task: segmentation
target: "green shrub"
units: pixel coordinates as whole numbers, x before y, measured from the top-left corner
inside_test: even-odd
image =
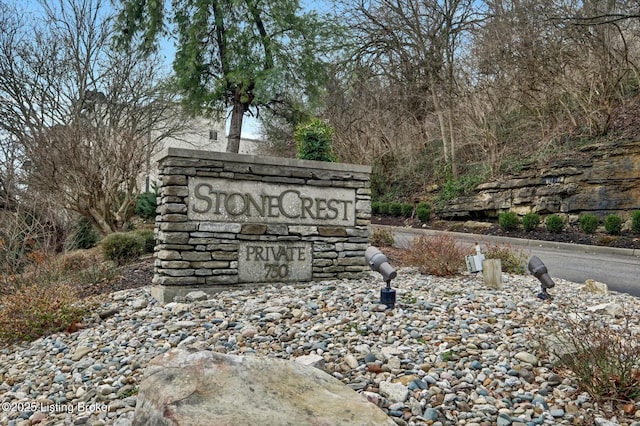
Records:
[[[558,215],[554,214],[547,217],[545,221],[545,225],[548,232],[553,233],[561,233],[564,227],[564,222],[562,218]]]
[[[334,130],[327,124],[319,119],[315,118],[307,123],[297,127],[294,134],[294,140],[296,141],[297,157],[301,159],[330,162],[337,161],[332,151],[332,145],[334,134]]]
[[[498,216],[498,221],[500,228],[504,231],[509,231],[517,229],[519,223],[519,219],[515,212],[507,211],[505,212],[501,212]]]
[[[537,228],[540,223],[540,216],[536,213],[528,213],[523,216],[522,221],[523,227],[525,231],[529,232],[533,231]]]
[[[65,243],[65,249],[69,251],[77,249],[88,249],[93,247],[98,243],[100,236],[89,219],[81,216],[74,226],[70,236]]]
[[[375,230],[374,228],[370,237],[370,241],[371,245],[379,247],[389,247],[393,246],[394,242],[393,234],[390,230],[386,229],[380,229],[376,228]]]
[[[590,234],[594,233],[598,227],[599,221],[598,217],[592,214],[588,213],[586,214],[580,215],[579,220],[579,227],[581,231]]]
[[[101,243],[105,259],[113,261],[120,265],[132,260],[136,259],[144,252],[145,244],[145,239],[134,232],[130,232],[128,233],[113,233],[104,238]]]
[[[631,228],[634,233],[640,233],[640,210],[636,211],[632,211],[632,221]]]
[[[399,202],[393,202],[389,204],[389,214],[396,217],[401,216],[402,212],[402,204]]]
[[[155,248],[156,241],[154,231],[151,229],[137,229],[139,230],[132,231],[143,238],[145,242],[144,247],[144,253],[153,253]]]
[[[620,217],[614,214],[610,214],[605,217],[604,221],[604,225],[605,229],[608,233],[612,235],[616,235],[620,233],[622,226],[622,221]]]
[[[413,212],[413,204],[409,203],[402,203],[401,211],[401,215],[406,218],[412,217],[411,216]]]
[[[154,219],[156,215],[157,201],[157,194],[153,192],[144,192],[138,196],[134,213],[146,220]]]
[[[501,259],[502,270],[505,272],[522,275],[525,274],[525,266],[527,259],[527,255],[522,250],[511,247],[509,244],[502,245],[496,244],[487,244],[484,254],[486,259]]]
[[[459,177],[458,179],[448,179],[443,185],[440,194],[440,202],[444,203],[460,196],[471,194],[479,184],[485,180],[487,176],[487,170],[475,170],[477,171]]]
[[[377,201],[372,201],[371,204],[371,212],[373,215],[380,214],[380,208],[381,202]]]
[[[407,261],[412,265],[418,267],[421,273],[430,275],[443,276],[450,276],[458,274],[466,268],[465,261],[465,256],[469,251],[462,248],[457,244],[454,238],[446,234],[438,234],[440,235],[429,237],[421,236],[412,240],[407,256]]]
[[[390,206],[389,203],[384,202],[380,202],[379,207],[379,213],[382,215],[388,215],[390,210]]]
[[[426,222],[425,223],[429,221],[431,217],[431,208],[429,204],[422,202],[417,204],[416,211],[416,215],[418,219],[422,222]]]

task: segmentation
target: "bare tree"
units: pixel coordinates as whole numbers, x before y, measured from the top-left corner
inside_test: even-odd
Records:
[[[634,90],[640,82],[638,68],[640,61],[640,24],[627,12],[637,7],[637,1],[630,5],[628,1],[610,0],[593,0],[583,2],[581,7],[562,11],[555,20],[566,27],[565,36],[571,43],[574,48],[570,63],[572,70],[563,81],[563,89],[575,106],[574,114],[578,116],[585,131],[592,135],[606,135],[611,128],[613,113],[616,107],[625,103],[625,95]]]
[[[630,10],[626,1],[559,2],[552,0],[491,0],[486,2],[487,18],[483,26],[476,31],[473,46],[475,62],[470,73],[470,95],[479,97],[488,109],[482,113],[491,117],[501,117],[498,128],[504,129],[495,141],[519,156],[560,150],[559,144],[576,136],[591,137],[608,133],[614,109],[624,101],[625,93],[638,84],[637,66],[639,58],[638,23],[631,19],[621,19],[622,11]],[[501,102],[485,102],[489,99],[501,99]]]
[[[425,128],[431,128],[434,117],[438,125],[444,161],[450,166],[455,177],[457,173],[456,152],[456,130],[453,113],[458,89],[456,65],[461,43],[466,34],[477,22],[479,16],[472,0],[376,0],[345,4],[345,9],[350,8],[347,18],[355,39],[355,62],[371,69],[376,79],[375,83],[397,88],[402,90],[393,94],[401,97],[406,107],[403,111],[418,122],[424,123]]]
[[[640,84],[640,23],[634,18],[638,3],[627,0],[592,0],[581,2],[549,0],[487,0],[483,2],[437,0],[358,0],[342,2],[343,14],[352,32],[353,54],[328,87],[326,115],[336,130],[335,150],[342,160],[374,164],[374,178],[379,174],[390,180],[403,169],[424,167],[418,159],[427,156],[426,164],[447,163],[453,178],[460,172],[481,168],[493,175],[516,169],[527,161],[559,154],[583,141],[611,133],[616,110],[632,102]],[[397,180],[407,182],[407,178],[423,178],[419,173]]]
[[[510,164],[518,164],[512,156],[526,158],[537,150],[537,144],[531,142],[546,138],[557,123],[553,121],[557,110],[550,114],[551,100],[558,92],[555,78],[561,71],[562,59],[558,58],[562,34],[550,26],[549,14],[554,10],[552,2],[495,0],[485,2],[483,12],[485,16],[482,25],[475,27],[468,51],[459,67],[461,71],[460,90],[456,118],[457,127],[460,131],[460,143],[466,146],[465,152],[484,164],[493,175],[499,173],[504,160],[510,159]]]
[[[185,123],[166,83],[161,80],[161,63],[154,57],[142,59],[132,51],[124,52],[113,50],[110,38],[112,31],[109,6],[104,0],[52,0],[43,2],[43,14],[27,21],[22,19],[20,11],[3,6],[4,21],[0,35],[0,115],[7,118],[0,123],[1,128],[19,143],[31,165],[27,183],[29,190],[57,200],[62,206],[87,217],[105,234],[124,229],[132,216],[136,198],[139,192],[138,177],[143,170],[148,156],[161,139],[182,132]]]
[[[18,203],[19,187],[19,183],[21,180],[21,175],[23,168],[24,154],[20,146],[11,135],[1,132],[0,135],[0,210],[13,210]]]
[[[349,78],[338,76],[331,80],[327,90],[326,110],[325,115],[335,130],[334,151],[342,161],[360,164],[369,164],[373,166],[372,186],[375,197],[409,197],[432,179],[439,159],[441,159],[441,146],[439,142],[439,130],[437,124],[411,113],[412,106],[406,99],[407,95],[405,86],[391,82],[383,76],[375,76],[370,68],[362,66],[350,74]],[[389,192],[398,182],[403,182],[401,191],[393,194]]]

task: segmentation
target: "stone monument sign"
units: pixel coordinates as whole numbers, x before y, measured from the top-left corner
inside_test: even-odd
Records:
[[[163,303],[194,290],[213,292],[232,286],[257,285],[267,283],[301,282],[334,278],[355,278],[367,270],[363,252],[368,246],[370,215],[370,167],[366,166],[170,148],[159,157],[159,200],[156,224],[157,240],[153,295]]]

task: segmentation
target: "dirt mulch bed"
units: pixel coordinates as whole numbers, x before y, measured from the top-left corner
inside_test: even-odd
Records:
[[[118,270],[118,274],[111,280],[106,280],[96,283],[78,285],[76,288],[81,298],[86,298],[102,294],[151,285],[154,273],[154,259],[152,255],[141,259],[135,262],[121,266]]]

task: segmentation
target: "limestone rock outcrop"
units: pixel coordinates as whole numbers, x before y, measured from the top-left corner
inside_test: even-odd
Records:
[[[584,213],[592,213],[602,218],[607,214],[617,214],[624,217],[626,212],[640,209],[640,141],[621,141],[619,142],[588,145],[580,149],[574,157],[555,161],[543,168],[538,168],[532,165],[524,169],[520,174],[485,183],[478,186],[475,194],[455,199],[448,203],[439,213],[442,218],[453,219],[480,218],[496,217],[501,211],[511,210],[519,214],[534,212],[544,215],[557,213],[569,215],[578,215]]]
[[[151,360],[145,372],[145,376],[140,386],[133,424],[140,426],[159,425],[222,426],[263,425],[277,426],[282,425],[396,425],[393,421],[379,408],[335,378],[320,370],[297,362],[271,358],[229,355],[206,351],[199,351],[179,348],[171,350]]]

